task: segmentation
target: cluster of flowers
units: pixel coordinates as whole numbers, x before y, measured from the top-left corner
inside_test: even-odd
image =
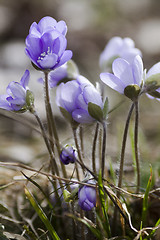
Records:
[[[72,56],[72,51],[66,50],[67,44],[66,34],[67,32],[67,27],[65,21],[57,21],[51,17],[43,17],[38,24],[35,21],[31,26],[26,41],[26,47],[25,51],[27,55],[36,69],[49,74],[48,84],[50,88],[57,87],[56,96],[56,103],[63,113],[67,112],[70,119],[78,124],[86,124],[95,121],[103,122],[105,120],[104,107],[105,103],[103,102],[101,94],[97,88],[87,79],[76,71],[70,74],[69,63]],[[109,42],[100,56],[99,64],[102,70],[100,77],[101,81],[111,88],[125,95],[133,101],[136,101],[142,93],[146,93],[151,98],[160,98],[160,87],[159,83],[160,71],[160,62],[156,64],[147,72],[143,69],[142,55],[140,50],[135,47],[133,40],[126,38],[114,37]],[[0,108],[10,111],[21,112],[30,110],[27,98],[29,91],[28,85],[30,75],[27,69],[19,82],[11,82],[6,89],[6,94],[0,96]],[[91,210],[96,204],[96,192],[95,188],[85,186],[80,188],[78,196],[79,196],[79,204],[83,210]],[[75,149],[70,146],[62,148],[60,159],[65,164],[74,163],[77,157]],[[63,82],[63,78],[67,78],[67,82]],[[43,82],[44,80],[40,78],[39,82]]]

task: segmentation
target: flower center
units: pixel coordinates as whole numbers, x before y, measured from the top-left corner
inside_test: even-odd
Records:
[[[47,52],[44,52],[39,55],[41,56],[39,56],[37,61],[38,63],[42,61],[46,56],[51,55],[52,55],[52,52],[50,47],[49,46]]]

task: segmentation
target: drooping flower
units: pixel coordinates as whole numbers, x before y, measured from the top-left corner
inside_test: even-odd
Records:
[[[103,108],[103,104],[102,99],[100,94],[96,89],[93,84],[92,84],[84,77],[80,75],[79,75],[76,80],[73,80],[66,83],[62,83],[58,86],[56,96],[56,102],[59,107],[64,109],[71,115],[72,119],[79,123],[90,123],[96,120],[92,117],[91,117],[88,111],[88,105],[90,102],[99,106],[100,110],[101,109]]]
[[[127,62],[131,63],[136,55],[140,55],[141,57],[141,52],[139,49],[135,48],[135,44],[133,40],[130,38],[126,38],[122,39],[121,37],[114,37],[110,39],[110,40],[103,51],[100,56],[99,63],[100,66],[102,70],[107,70],[111,67],[113,60],[114,60],[119,57],[124,59],[128,61]]]
[[[70,163],[74,163],[77,157],[77,155],[76,148],[75,150],[72,146],[66,145],[62,150],[60,156],[60,160],[64,163],[62,164],[68,165]]]
[[[132,63],[127,62],[125,59],[119,58],[118,58],[113,61],[112,68],[113,74],[111,73],[101,73],[100,75],[100,79],[107,85],[111,88],[117,91],[122,94],[124,94],[126,95],[125,91],[128,86],[134,86],[137,91],[139,92],[142,86],[144,81],[143,76],[143,63],[141,58],[138,54],[133,60]]]
[[[30,75],[29,70],[26,70],[19,83],[14,81],[10,82],[6,90],[7,94],[3,95],[0,96],[0,108],[10,111],[15,111],[24,110],[25,112],[26,102],[26,96],[28,88],[29,79]]]
[[[67,44],[67,40],[65,36],[67,32],[67,27],[65,22],[61,21],[57,22],[54,18],[48,16],[41,19],[38,24],[35,21],[31,26],[29,32],[29,34],[26,39],[26,48],[25,50],[27,55],[33,63],[35,65],[40,69],[45,70],[51,70],[55,69],[59,67],[72,58],[72,51],[68,50],[66,50]]]
[[[96,206],[96,189],[93,187],[85,185],[86,186],[84,186],[79,189],[78,196],[78,203],[81,208],[82,209],[86,211],[90,211],[92,208]],[[86,183],[91,184],[95,184],[93,180],[90,180]]]

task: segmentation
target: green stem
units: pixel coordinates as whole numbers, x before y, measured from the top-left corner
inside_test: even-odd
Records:
[[[96,125],[95,133],[92,146],[92,168],[94,173],[96,173],[96,159],[95,155],[96,151],[96,147],[98,135],[99,125],[98,121]]]
[[[134,135],[134,139],[135,155],[136,164],[137,172],[137,186],[136,193],[139,193],[140,183],[140,166],[139,161],[138,146],[138,130],[139,116],[139,112],[138,101],[139,100],[135,101],[135,126]]]
[[[60,157],[61,149],[60,146],[59,138],[57,133],[55,121],[53,115],[51,106],[50,101],[49,94],[48,77],[48,73],[49,73],[47,70],[45,73],[44,71],[45,78],[44,85],[45,101],[46,110],[47,118],[48,127],[49,131],[49,135],[52,141],[54,135],[55,144],[57,149],[57,151],[59,156]],[[64,177],[67,178],[67,175],[66,170],[62,162],[61,161],[60,162],[63,174]],[[61,160],[60,159],[59,157],[59,160]]]
[[[50,155],[50,157],[53,162],[55,170],[53,170],[53,174],[57,173],[55,174],[59,175],[59,172],[57,164],[54,156],[50,145],[48,139],[45,129],[41,120],[39,116],[35,110],[34,112],[32,112],[36,119],[40,127],[43,138],[45,142],[47,148]]]
[[[102,148],[102,161],[101,165],[102,173],[102,180],[104,176],[105,161],[106,146],[106,125],[105,121],[101,124],[103,124],[103,133]]]
[[[118,183],[118,187],[121,188],[122,184],[123,173],[124,163],[124,158],[126,146],[127,137],[129,126],[130,121],[131,117],[134,107],[134,103],[132,103],[132,104],[129,111],[126,122],[125,128],[124,130],[122,143],[120,159],[119,176]],[[112,228],[113,233],[114,235],[116,231],[117,219],[117,207],[115,207],[113,219],[113,230]],[[117,196],[119,199],[120,195],[120,193],[118,190],[117,192]]]
[[[79,145],[77,136],[76,132],[77,128],[73,127],[72,126],[73,133],[75,144],[77,151],[80,162],[84,173],[84,166],[83,168],[84,163],[83,162],[81,150]]]
[[[122,146],[121,150],[120,163],[119,172],[118,187],[121,188],[122,184],[123,172],[124,162],[124,158],[126,146],[127,135],[128,133],[129,125],[131,117],[134,107],[134,103],[132,103],[131,108],[130,108],[126,122],[126,123],[123,136]],[[119,191],[118,190],[117,197],[121,196],[120,195]]]

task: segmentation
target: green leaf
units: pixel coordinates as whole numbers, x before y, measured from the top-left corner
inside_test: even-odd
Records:
[[[106,119],[108,113],[109,107],[109,102],[107,96],[103,107],[103,118]]]
[[[150,234],[149,233],[149,237],[148,235],[145,240],[148,239],[152,239],[153,236],[157,230],[157,229],[153,229],[155,230],[152,230]],[[159,218],[155,225],[155,228],[160,224],[160,218]]]
[[[24,188],[25,194],[30,202],[32,206],[37,213],[40,218],[46,227],[50,234],[53,240],[60,240],[60,239],[50,222],[46,215],[40,206],[37,202],[34,197],[31,193],[27,188],[27,187]]]
[[[111,233],[109,221],[106,207],[105,200],[105,195],[103,191],[103,185],[101,171],[100,172],[98,178],[98,187],[100,202],[102,208],[102,212],[105,220],[104,221],[103,226],[105,229],[107,233],[109,238],[111,237]]]
[[[91,102],[89,102],[88,105],[88,111],[91,117],[92,117],[98,121],[101,122],[103,119],[103,111],[100,106],[97,105]]]
[[[128,85],[124,90],[124,95],[131,99],[132,101],[136,100],[139,94],[141,89],[140,88],[138,85]]]
[[[65,118],[70,122],[74,121],[73,120],[71,114],[65,109],[61,107],[59,107],[59,108],[61,112],[64,117]]]

